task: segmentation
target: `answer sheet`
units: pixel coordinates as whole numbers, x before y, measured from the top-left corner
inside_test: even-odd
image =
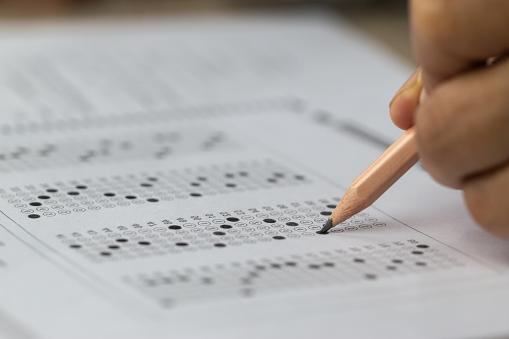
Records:
[[[508,306],[509,243],[486,234],[473,223],[462,205],[460,193],[436,186],[420,166],[416,166],[372,207],[323,236],[316,234],[335,206],[346,186],[400,133],[389,121],[386,105],[395,91],[412,69],[338,19],[320,15],[269,16],[260,14],[241,17],[200,17],[3,26],[0,35],[0,338],[311,338],[327,337],[428,338],[488,337],[509,335]]]

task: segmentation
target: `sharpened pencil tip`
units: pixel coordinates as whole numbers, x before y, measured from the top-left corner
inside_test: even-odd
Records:
[[[329,230],[333,227],[333,222],[331,218],[329,218],[323,226],[321,230],[317,231],[318,234],[327,234]]]

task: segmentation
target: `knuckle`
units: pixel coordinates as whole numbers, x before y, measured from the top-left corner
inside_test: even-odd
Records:
[[[494,208],[494,204],[490,203],[490,197],[485,194],[483,190],[478,189],[476,184],[472,185],[468,185],[465,187],[463,196],[468,210],[473,219],[483,228],[490,233],[500,237],[509,237],[509,229],[504,221],[505,220],[504,216],[499,215],[501,211]]]

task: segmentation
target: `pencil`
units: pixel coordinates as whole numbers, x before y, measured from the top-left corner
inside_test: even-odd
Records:
[[[353,182],[344,195],[323,227],[318,233],[325,234],[332,228],[360,212],[372,204],[404,174],[417,162],[418,158],[414,129],[410,128],[390,146],[386,149],[380,157],[376,160]]]

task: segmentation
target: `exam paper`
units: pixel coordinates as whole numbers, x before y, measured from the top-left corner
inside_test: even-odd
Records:
[[[385,108],[393,91],[409,72],[408,67],[346,25],[321,15],[270,16],[262,15],[237,18],[188,18],[174,21],[91,22],[3,28],[0,34],[0,174],[0,336],[8,338],[239,338],[308,338],[318,336],[411,338],[507,336],[509,244],[484,233],[473,224],[462,205],[460,194],[436,186],[418,165],[377,203],[324,236],[316,234],[353,178],[400,133],[390,125]]]

